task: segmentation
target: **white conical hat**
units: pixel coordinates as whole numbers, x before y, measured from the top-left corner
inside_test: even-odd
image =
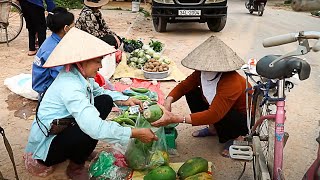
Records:
[[[84,0],[84,4],[87,6],[92,7],[100,7],[105,5],[110,1],[108,0]]]
[[[64,65],[84,61],[103,56],[114,53],[116,50],[111,46],[105,42],[94,36],[88,33],[76,28],[71,28],[55,48],[44,65],[42,66],[47,68],[52,67]]]
[[[181,61],[182,65],[188,68],[201,71],[205,71],[224,72],[233,71],[241,68],[244,62],[233,50],[222,41],[218,38],[214,36],[210,36],[206,41],[201,44],[191,52]]]

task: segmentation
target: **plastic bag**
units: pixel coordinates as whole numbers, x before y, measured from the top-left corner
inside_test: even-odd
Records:
[[[90,176],[91,177],[97,180],[103,180],[107,179],[114,180],[120,180],[124,179],[130,174],[131,170],[131,169],[124,167],[120,167],[116,165],[115,166],[116,159],[112,153],[106,152],[101,152],[97,158],[91,163],[89,168]]]
[[[8,89],[17,94],[26,98],[33,100],[37,100],[38,98],[38,93],[32,89],[32,75],[30,74],[25,74],[23,73],[9,78],[6,78],[4,81],[4,85],[7,86]]]
[[[113,52],[113,54],[108,55],[103,58],[101,64],[102,62],[102,68],[100,68],[98,72],[105,78],[103,79],[110,79],[111,77],[114,73],[116,68],[116,56]]]
[[[134,169],[135,170],[146,170],[153,169],[162,165],[167,165],[169,162],[169,156],[167,150],[164,127],[156,128],[151,126],[151,125],[148,121],[144,119],[142,115],[139,114],[136,124],[136,128],[151,128],[153,132],[157,135],[159,141],[155,141],[150,143],[142,143],[140,140],[136,139],[132,139],[129,143],[127,150],[125,154],[126,160],[130,168]]]

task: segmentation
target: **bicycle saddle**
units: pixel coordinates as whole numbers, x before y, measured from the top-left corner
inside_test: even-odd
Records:
[[[298,73],[299,77],[300,80],[304,80],[309,78],[310,73],[311,69],[310,65],[304,60],[300,58],[296,57],[287,57],[275,63],[273,67],[269,67],[269,64],[274,60],[280,56],[278,55],[267,55],[262,58],[257,62],[256,69],[257,73],[262,76],[271,79],[280,79],[292,77],[295,73]]]

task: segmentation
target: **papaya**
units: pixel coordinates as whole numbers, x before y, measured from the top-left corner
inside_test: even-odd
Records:
[[[201,172],[201,173],[196,174],[192,176],[187,177],[185,180],[211,180],[213,179],[211,175],[205,172]]]
[[[148,107],[148,108],[143,111],[143,115],[146,120],[151,123],[156,121],[162,117],[163,113],[163,112],[159,105],[155,104],[156,105],[152,105]]]
[[[149,173],[144,176],[144,180],[176,180],[176,173],[171,167],[167,166],[161,166],[159,167],[154,169],[150,171],[149,172]]]
[[[150,90],[149,89],[145,88],[135,88],[131,87],[131,91],[132,90],[139,93],[146,93]]]
[[[178,171],[178,175],[181,180],[185,180],[186,178],[197,174],[203,172],[207,172],[208,170],[208,161],[200,157],[195,157],[188,160],[180,167]]]

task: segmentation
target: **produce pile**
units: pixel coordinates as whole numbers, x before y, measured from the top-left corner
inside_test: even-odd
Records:
[[[169,69],[169,67],[166,63],[162,63],[154,59],[151,59],[147,61],[144,65],[143,69],[144,71],[153,72],[162,72],[170,70]]]
[[[122,92],[123,94],[134,98],[142,101],[143,103],[146,102],[149,107],[143,111],[148,111],[151,106],[158,103],[156,103],[158,100],[158,96],[156,92],[153,92],[146,88],[135,88],[131,87],[130,90],[128,89]],[[112,119],[112,121],[119,123],[121,126],[128,127],[134,127],[138,116],[138,113],[132,114],[129,113],[129,110],[126,110],[125,112],[118,116]]]
[[[167,151],[165,132],[164,127],[163,127],[153,129],[153,131],[158,138],[158,141],[154,141],[149,143],[143,143],[137,139],[132,139],[129,144],[126,151],[125,155],[128,166],[134,170],[148,170],[153,169],[159,167],[163,165],[169,165],[169,155]],[[161,118],[163,114],[162,109],[156,104],[152,104],[147,107],[143,112],[143,114],[139,114],[136,123],[135,128],[152,128],[150,123],[155,121]]]
[[[212,175],[208,171],[209,164],[207,160],[200,157],[195,157],[188,160],[181,166],[177,172],[172,169],[169,165],[169,155],[167,149],[165,131],[164,127],[152,129],[158,138],[158,141],[154,141],[149,143],[143,143],[137,139],[132,139],[127,148],[125,155],[125,159],[128,167],[134,170],[142,170],[148,173],[144,176],[144,180],[176,180],[177,176],[181,180],[212,180]],[[143,94],[151,91],[145,88],[144,88],[131,88],[131,90],[127,90],[125,94],[142,98],[144,102],[149,102],[147,106],[144,109],[142,113],[134,114],[130,114],[129,111],[112,120],[124,126],[139,128],[153,128],[150,123],[157,121],[163,116],[163,111],[157,103],[152,101],[148,96],[144,97]]]
[[[208,161],[200,157],[195,157],[186,161],[179,169],[177,173],[169,166],[168,165],[164,165],[151,170],[144,176],[144,180],[176,180],[177,176],[178,176],[180,180],[212,180],[212,175],[208,173]]]
[[[127,40],[124,42],[128,44],[124,46],[124,50],[129,53],[128,59],[127,60],[127,64],[131,67],[141,69],[148,61],[152,59],[155,61],[157,61],[162,64],[170,64],[170,59],[166,57],[162,57],[161,55],[162,49],[163,51],[164,44],[159,41],[153,40],[152,41],[152,38],[148,44],[144,44],[139,40]]]

